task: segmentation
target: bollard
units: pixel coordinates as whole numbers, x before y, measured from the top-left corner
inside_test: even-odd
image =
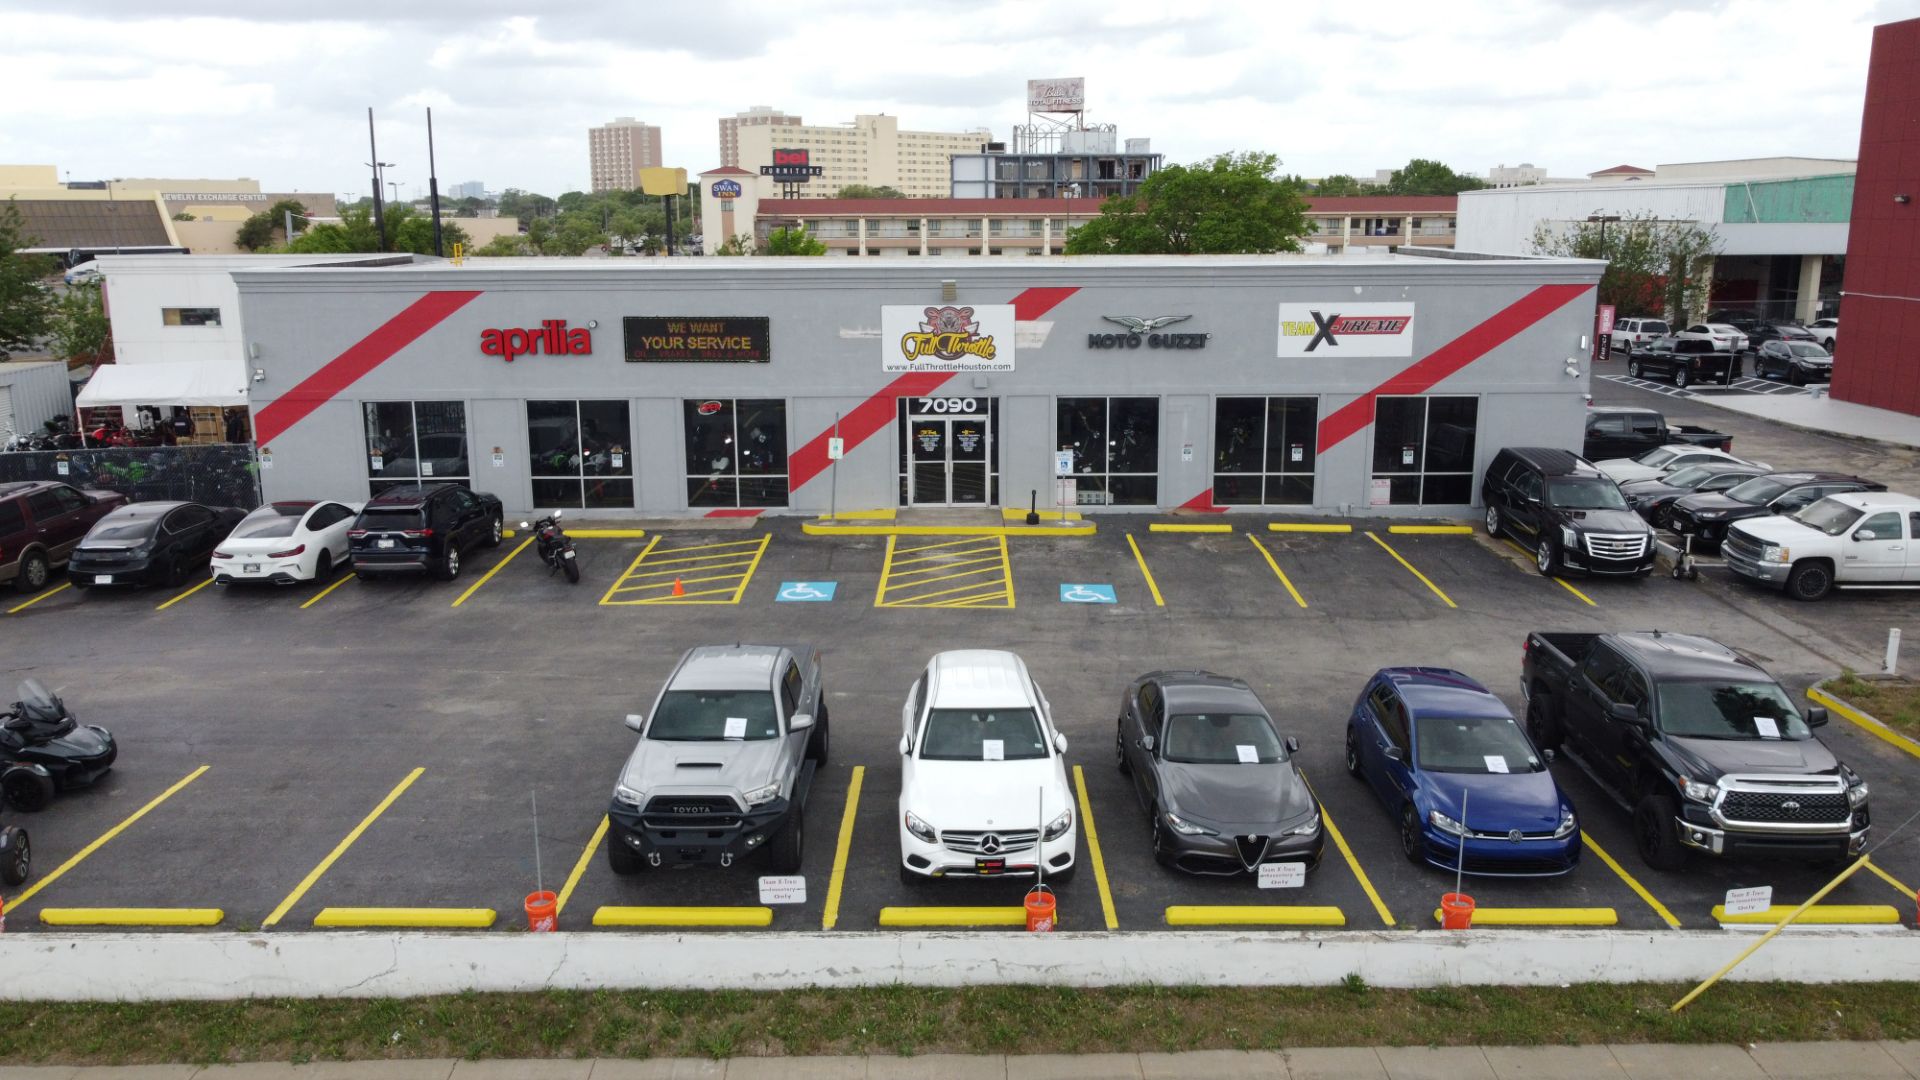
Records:
[[[1450,892],[1443,895],[1441,899],[1442,925],[1445,930],[1463,930],[1470,929],[1476,904],[1472,897],[1465,894]]]
[[[1885,657],[1885,673],[1889,675],[1897,674],[1897,667],[1901,638],[1901,630],[1897,628],[1889,628]]]
[[[1024,904],[1026,919],[1026,928],[1029,932],[1050,933],[1056,928],[1056,909],[1055,898],[1050,887],[1044,884],[1036,884],[1027,894]]]
[[[557,899],[555,894],[550,891],[541,890],[527,895],[524,906],[530,932],[555,932],[557,925]]]

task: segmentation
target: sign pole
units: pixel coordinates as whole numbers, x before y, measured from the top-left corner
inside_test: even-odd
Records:
[[[837,468],[840,455],[835,453],[830,468],[830,508],[829,521],[837,520]],[[832,439],[834,446],[840,447],[844,446],[840,441],[840,412],[836,409],[836,417],[834,422]]]

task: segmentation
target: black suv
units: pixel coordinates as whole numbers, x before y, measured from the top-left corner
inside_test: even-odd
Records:
[[[1508,532],[1534,553],[1540,573],[1551,576],[1561,572],[1616,576],[1648,576],[1654,565],[1653,531],[1630,507],[1617,484],[1585,459],[1562,449],[1520,447],[1500,449],[1481,484],[1488,534],[1497,537]]]
[[[1643,346],[1630,349],[1627,372],[1633,378],[1651,378],[1656,374],[1668,378],[1678,387],[1683,388],[1693,383],[1706,382],[1731,383],[1735,374],[1733,353],[1715,350],[1712,340],[1668,337],[1659,338]]]
[[[406,484],[382,491],[366,504],[348,535],[355,572],[363,577],[392,573],[432,572],[444,581],[458,577],[464,555],[477,546],[498,547],[503,535],[503,508],[500,499],[490,494],[473,492],[456,484]]]
[[[1667,524],[1674,532],[1695,537],[1700,549],[1714,549],[1726,535],[1728,522],[1763,516],[1791,514],[1827,496],[1851,492],[1888,490],[1884,484],[1851,475],[1829,472],[1783,472],[1757,477],[1723,492],[1689,494],[1672,503]]]

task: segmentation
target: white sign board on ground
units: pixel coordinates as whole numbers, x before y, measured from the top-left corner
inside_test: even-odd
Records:
[[[763,876],[758,879],[760,903],[768,905],[777,904],[804,904],[806,900],[806,880],[804,876]]]
[[[1015,308],[1010,305],[885,305],[881,312],[881,344],[883,372],[1011,372],[1015,370]]]
[[[1723,906],[1725,914],[1732,915],[1765,913],[1771,906],[1771,886],[1759,886],[1755,887],[1730,889],[1725,895]]]
[[[1291,888],[1299,888],[1304,886],[1306,878],[1305,864],[1300,862],[1285,862],[1283,863],[1262,863],[1258,869],[1258,887],[1262,889]]]

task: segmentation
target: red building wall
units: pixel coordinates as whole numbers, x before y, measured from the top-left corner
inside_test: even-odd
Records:
[[[1920,415],[1920,18],[1875,27],[1864,107],[1858,167],[1847,249],[1846,281],[1831,396],[1838,399]]]

